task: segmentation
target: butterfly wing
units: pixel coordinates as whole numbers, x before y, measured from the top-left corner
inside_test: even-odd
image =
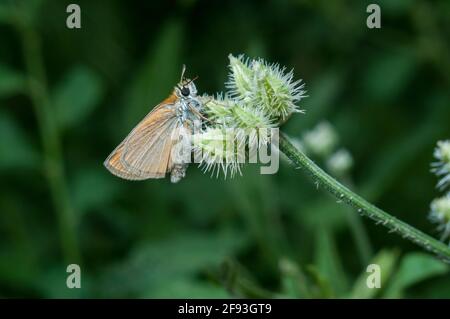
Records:
[[[124,142],[122,142],[116,148],[109,156],[104,162],[104,166],[113,174],[121,178],[129,180],[139,180],[146,179],[141,176],[127,169],[122,163],[121,157],[122,157],[124,146]]]
[[[179,124],[175,110],[176,97],[171,96],[159,105],[144,118],[132,131],[125,139],[110,155],[106,160],[104,164],[109,171],[115,175],[125,179],[134,180],[141,180],[151,178],[162,178],[171,169],[170,156],[172,144],[172,133]]]
[[[139,125],[135,129],[126,140],[122,156],[122,164],[129,170],[145,178],[163,178],[166,173],[170,171],[169,162],[172,147],[173,143],[172,138],[173,133],[179,124],[179,122],[173,110],[163,110],[156,112],[150,117]]]

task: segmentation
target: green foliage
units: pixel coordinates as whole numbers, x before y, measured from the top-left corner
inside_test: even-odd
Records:
[[[410,82],[413,77],[417,62],[415,58],[411,53],[404,50],[392,50],[394,51],[383,54],[372,62],[369,66],[364,80],[367,92],[367,96],[372,100],[379,101],[379,100],[384,101],[394,99],[401,91],[401,90],[410,85]]]
[[[387,298],[399,298],[404,296],[404,293],[408,287],[435,276],[446,274],[449,270],[448,266],[441,262],[429,256],[422,253],[411,253],[403,258],[395,275],[389,285],[384,295]]]
[[[74,193],[72,193],[74,204],[78,209],[79,213],[83,213],[100,208],[112,201],[120,192],[120,185],[116,183],[111,183],[107,175],[103,174],[95,166],[90,168],[83,168],[74,178],[72,188]],[[94,192],[93,190],[98,190]]]
[[[0,133],[1,137],[0,142],[0,169],[6,172],[6,171],[11,169],[20,170],[28,168],[36,168],[39,162],[39,155],[37,151],[33,146],[23,129],[19,127],[12,117],[7,113],[3,111],[0,111]]]
[[[371,262],[371,264],[375,264],[380,266],[381,276],[381,286],[383,287],[389,282],[393,275],[395,269],[395,265],[398,259],[398,252],[390,250],[382,250],[375,256]],[[368,273],[364,270],[356,281],[352,289],[350,297],[353,298],[357,298],[361,299],[366,298],[373,298],[380,293],[379,289],[372,289],[367,286],[367,279]]]
[[[0,65],[0,98],[6,98],[13,95],[23,92],[25,88],[25,80],[22,74],[12,69],[5,65]]]
[[[138,64],[134,79],[125,91],[125,96],[122,104],[127,105],[126,112],[127,125],[132,125],[142,117],[142,113],[144,113],[155,106],[172,93],[174,83],[177,83],[181,75],[181,66],[182,62],[181,51],[183,43],[182,27],[180,22],[171,20],[166,22],[161,26],[161,30],[154,43],[151,43],[147,54],[142,62]],[[165,95],[158,95],[157,92],[166,92]]]
[[[61,129],[66,129],[80,124],[94,109],[99,103],[103,96],[103,91],[102,82],[96,74],[87,68],[81,66],[79,67],[74,67],[65,77],[55,89],[52,100],[54,107],[54,111]]]
[[[438,236],[426,217],[436,182],[428,168],[436,141],[450,138],[450,78],[448,2],[381,1],[382,30],[369,30],[365,26],[367,0],[350,5],[341,2],[315,1],[151,1],[129,4],[116,0],[100,5],[93,1],[81,0],[82,30],[68,30],[65,25],[67,1],[0,1],[0,284],[0,297],[136,297],[143,298],[170,297],[403,298],[450,298],[450,277],[448,266],[380,227],[360,219],[371,248],[361,253],[361,237],[349,216],[357,213],[318,190],[282,158],[277,175],[260,175],[257,164],[243,165],[243,175],[227,181],[203,175],[196,165],[189,166],[186,179],[174,186],[164,179],[129,183],[107,173],[101,163],[141,118],[171,93],[185,63],[188,77],[200,76],[196,83],[200,93],[224,91],[229,54],[259,57],[293,69],[294,80],[303,79],[307,96],[299,106],[307,114],[291,117],[281,130],[298,139],[324,119],[333,125],[339,137],[339,146],[348,149],[354,158],[354,169],[341,181],[374,203],[429,234]],[[58,201],[64,202],[73,212],[77,246],[82,256],[82,289],[67,290],[65,283],[67,276],[61,241],[65,228],[57,217]],[[382,289],[369,289],[366,284],[368,262],[381,265]],[[68,198],[54,197],[61,185],[49,186],[48,178],[57,173],[68,190]],[[47,83],[35,83],[25,57],[35,62]],[[39,125],[43,118],[57,127],[51,139],[45,138],[49,128]],[[23,41],[42,54],[42,59],[23,50]],[[61,145],[61,157],[54,156],[55,145]],[[35,106],[48,103],[48,114]],[[315,158],[323,168],[326,158]]]
[[[316,247],[316,253],[315,264],[318,270],[330,284],[333,292],[334,290],[334,295],[340,295],[348,289],[348,285],[347,280],[340,257],[331,234],[326,228],[319,228],[317,232]]]
[[[173,235],[168,239],[163,239],[158,242],[143,243],[134,249],[126,260],[103,273],[104,283],[100,286],[101,293],[111,297],[127,295],[137,297],[166,297],[179,298],[183,296],[183,291],[177,291],[177,287],[182,289],[195,288],[194,293],[202,297],[227,296],[224,292],[212,284],[201,280],[198,286],[194,285],[195,279],[210,267],[216,267],[226,258],[237,252],[245,241],[240,233],[230,232],[213,234],[202,232],[183,232]]]

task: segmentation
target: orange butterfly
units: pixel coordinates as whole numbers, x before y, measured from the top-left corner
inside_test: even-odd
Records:
[[[142,180],[154,178],[164,178],[167,172],[171,174],[171,182],[176,183],[184,177],[189,161],[181,161],[174,156],[174,147],[180,140],[188,138],[191,131],[194,121],[204,118],[201,113],[203,105],[197,96],[197,90],[193,80],[184,79],[185,66],[183,67],[181,79],[171,95],[153,109],[128,135],[105,160],[104,165],[112,174],[127,180]]]

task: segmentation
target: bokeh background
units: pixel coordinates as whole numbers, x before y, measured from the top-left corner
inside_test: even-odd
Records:
[[[200,75],[196,83],[201,93],[224,91],[229,53],[260,57],[294,69],[295,77],[304,80],[309,97],[300,102],[307,115],[294,115],[281,129],[297,140],[324,120],[334,126],[340,145],[352,153],[355,165],[342,181],[383,209],[434,236],[440,236],[427,219],[430,201],[440,193],[435,189],[436,179],[429,171],[436,140],[450,138],[450,1],[376,0],[382,10],[382,28],[370,30],[366,26],[368,1],[210,1],[206,0],[152,1],[110,1],[0,0],[0,297],[132,297],[147,298],[170,297],[254,297],[325,298],[450,297],[450,268],[412,244],[363,218],[314,186],[309,177],[283,160],[277,175],[260,175],[257,165],[245,166],[242,175],[233,179],[211,178],[194,165],[189,168],[186,180],[174,185],[167,180],[128,182],[111,175],[101,164],[110,152],[146,113],[170,93],[185,63],[189,76]],[[374,262],[382,266],[382,289],[370,289],[365,285],[367,265]],[[66,28],[66,6],[73,1],[81,6],[82,29]],[[66,288],[67,264],[79,263],[82,273],[82,289]],[[323,167],[324,159],[314,158]]]

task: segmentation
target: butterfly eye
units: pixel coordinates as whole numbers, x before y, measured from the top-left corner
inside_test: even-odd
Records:
[[[184,86],[181,90],[181,94],[186,97],[189,96],[190,92],[189,88],[185,87]]]

